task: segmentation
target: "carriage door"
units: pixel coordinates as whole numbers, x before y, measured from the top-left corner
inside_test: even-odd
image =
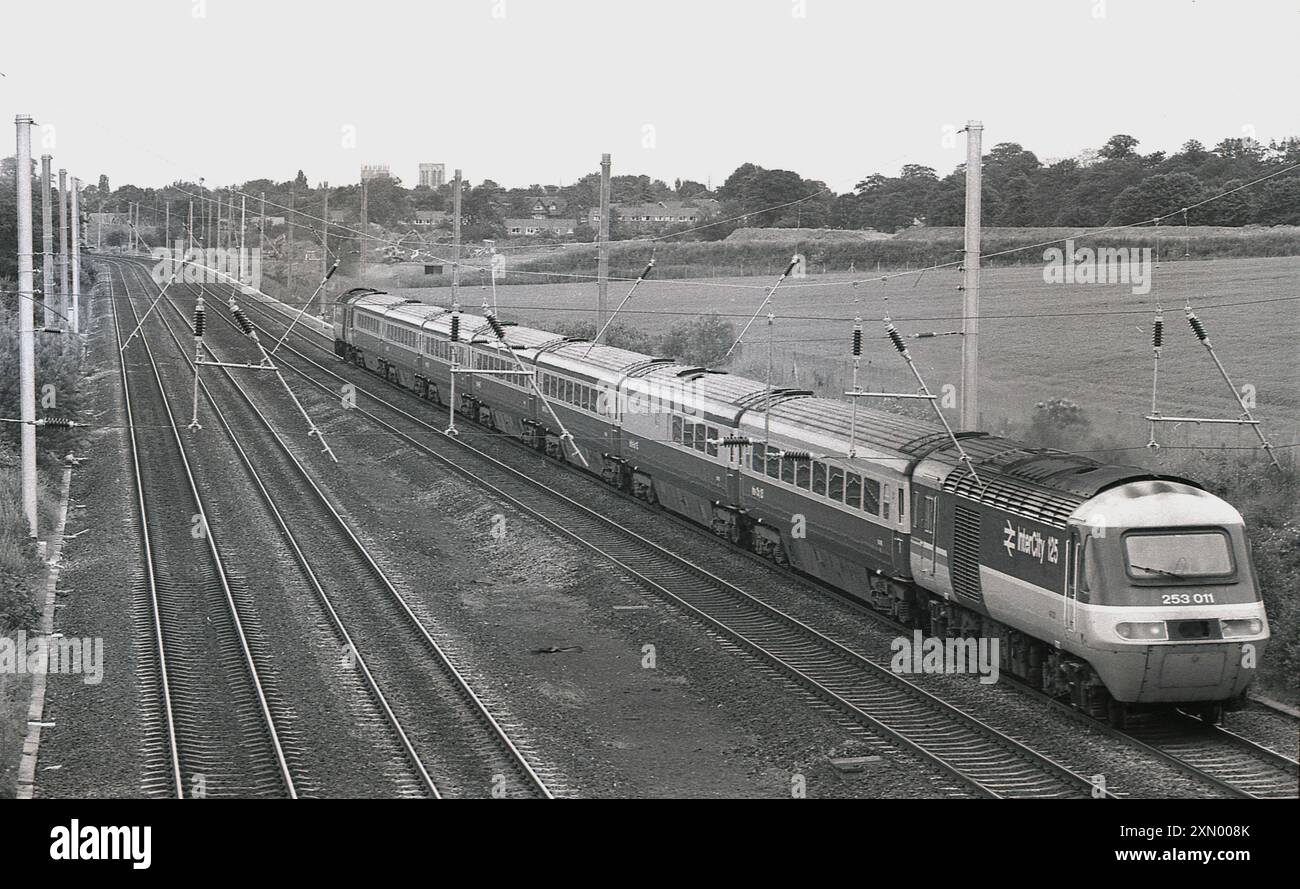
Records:
[[[727,457],[725,480],[725,494],[729,503],[739,506],[742,501],[742,475],[741,468],[749,453],[749,448],[736,444],[718,444],[718,453]],[[720,437],[738,437],[738,431],[731,429],[724,429],[718,433]]]
[[[922,525],[923,538],[929,543],[929,563],[928,573],[933,577],[935,573],[937,556],[936,537],[936,526],[937,522],[936,509],[937,497],[930,495],[924,495],[920,502],[920,513],[918,517]]]
[[[1069,537],[1066,543],[1066,556],[1063,613],[1063,623],[1065,631],[1073,631],[1075,628],[1081,549],[1077,531],[1071,529]]]

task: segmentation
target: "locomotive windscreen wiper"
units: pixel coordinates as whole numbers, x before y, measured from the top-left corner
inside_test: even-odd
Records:
[[[1164,569],[1148,567],[1143,565],[1131,564],[1132,568],[1143,571],[1166,576],[1177,579],[1187,579],[1184,575],[1169,571]]]

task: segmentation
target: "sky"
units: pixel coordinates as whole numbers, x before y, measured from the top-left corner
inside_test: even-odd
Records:
[[[966,120],[984,122],[984,146],[1017,141],[1043,159],[1070,158],[1120,132],[1138,137],[1141,151],[1174,151],[1190,137],[1212,146],[1225,137],[1251,136],[1264,142],[1299,134],[1296,49],[1300,31],[1300,0],[651,0],[370,0],[345,3],[256,0],[4,0],[0,22],[7,46],[0,60],[0,115],[31,114],[38,124],[32,149],[90,183],[106,172],[113,185],[159,186],[178,179],[225,185],[255,178],[290,179],[302,168],[310,182],[355,183],[362,164],[383,164],[410,186],[422,160],[462,169],[469,182],[490,178],[503,185],[566,184],[598,169],[601,152],[612,153],[614,174],[644,173],[671,183],[678,177],[719,185],[741,163],[794,170],[842,193],[873,171],[893,175],[908,162],[947,173],[964,160]],[[67,53],[57,68],[50,58],[58,39]]]

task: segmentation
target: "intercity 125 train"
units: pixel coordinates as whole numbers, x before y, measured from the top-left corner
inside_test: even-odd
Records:
[[[360,287],[338,297],[333,322],[336,355],[480,424],[580,466],[576,451],[604,482],[703,525],[736,544],[860,597],[871,606],[932,635],[999,638],[1000,668],[1101,718],[1121,724],[1133,708],[1178,704],[1212,720],[1249,685],[1270,634],[1240,513],[1192,481],[973,432],[957,434],[974,475],[941,425],[848,404],[715,371],[410,300]],[[521,373],[457,374],[455,404],[450,404],[453,360],[461,369],[531,372],[541,399]]]

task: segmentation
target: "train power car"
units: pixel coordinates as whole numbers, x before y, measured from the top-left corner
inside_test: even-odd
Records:
[[[335,354],[464,416],[565,461],[582,454],[588,469],[609,484],[712,529],[732,542],[847,591],[901,621],[935,635],[997,637],[1002,669],[1099,717],[1121,724],[1133,707],[1180,705],[1216,720],[1223,704],[1245,692],[1270,636],[1240,513],[1193,482],[977,433],[958,433],[969,466],[941,426],[898,415],[845,404],[715,371],[408,300],[360,288],[339,296],[334,319]],[[485,370],[526,369],[533,376],[462,374],[451,404],[452,365]]]

